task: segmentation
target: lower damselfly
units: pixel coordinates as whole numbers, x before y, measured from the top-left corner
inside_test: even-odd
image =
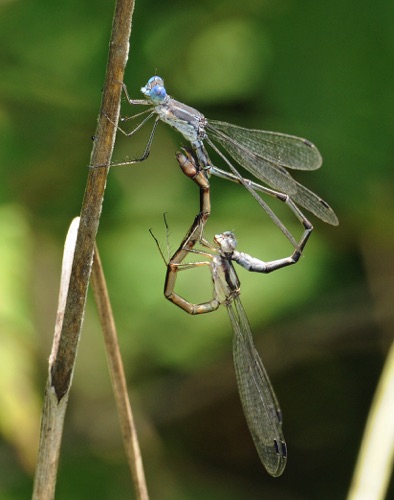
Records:
[[[240,283],[232,262],[234,261],[251,271],[270,272],[290,264],[287,259],[270,262],[263,262],[248,255],[236,251],[236,241],[233,233],[228,231],[217,235],[214,239],[215,246],[208,246],[206,241],[203,245],[211,251],[189,250],[189,251],[209,258],[209,260],[184,264],[171,262],[168,264],[171,271],[167,274],[166,293],[167,298],[190,314],[202,314],[217,310],[221,304],[227,309],[233,332],[233,360],[240,399],[247,424],[260,459],[269,474],[276,477],[283,473],[287,459],[287,448],[282,428],[282,413],[275,393],[262,361],[255,347],[249,322],[240,299]],[[195,305],[176,294],[172,288],[175,283],[174,278],[179,271],[198,266],[209,266],[214,290],[213,300]]]

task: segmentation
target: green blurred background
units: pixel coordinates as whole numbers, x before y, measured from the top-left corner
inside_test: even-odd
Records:
[[[330,203],[340,219],[340,227],[330,227],[311,216],[315,231],[299,265],[265,276],[240,271],[243,300],[257,345],[281,403],[289,451],[288,466],[281,479],[271,479],[259,463],[240,408],[231,359],[231,329],[225,309],[202,317],[191,317],[165,300],[162,294],[165,268],[148,228],[166,245],[162,213],[167,212],[172,250],[176,248],[198,209],[198,188],[181,174],[173,156],[183,139],[163,124],[159,125],[149,160],[136,166],[113,168],[110,172],[98,239],[115,314],[152,498],[167,499],[334,499],[346,497],[367,414],[392,336],[393,248],[394,17],[394,3],[387,1],[208,0],[190,1],[137,0],[126,80],[131,96],[140,98],[139,88],[155,73],[163,77],[170,95],[201,110],[206,116],[254,128],[276,130],[306,137],[317,144],[325,160],[321,170],[296,177]],[[66,2],[0,1],[0,125],[1,129],[0,168],[0,498],[21,500],[30,496],[39,427],[40,410],[54,325],[63,245],[68,226],[80,210],[103,83],[113,11],[113,2],[73,0]],[[133,496],[107,370],[102,338],[93,299],[90,294],[66,421],[57,489],[57,499],[115,499]],[[266,261],[290,255],[291,246],[244,189],[219,179],[212,179],[213,214],[207,228],[207,238],[222,230],[235,230],[240,249]],[[208,272],[194,270],[181,276],[179,291],[193,300],[208,300],[212,292]],[[118,138],[114,161],[141,154],[149,133],[149,125],[132,139]],[[301,235],[299,225],[278,202],[267,200],[295,233]],[[123,116],[134,112],[123,102]]]

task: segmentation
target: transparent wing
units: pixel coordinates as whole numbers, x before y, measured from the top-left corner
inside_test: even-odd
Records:
[[[248,320],[239,298],[235,297],[227,307],[234,333],[233,342],[233,350],[234,364],[241,402],[248,426],[258,453],[261,460],[268,473],[275,477],[282,474],[286,465],[287,449],[282,430],[282,419],[280,407],[265,369],[253,343],[252,335]]]
[[[296,182],[283,166],[255,152],[245,143],[239,142],[214,126],[210,122],[206,127],[209,132],[209,137],[213,140],[217,141],[232,157],[235,161],[258,179],[262,180],[270,186],[289,195],[296,191]],[[212,122],[216,124],[222,122]]]
[[[224,122],[211,121],[207,126],[212,139],[218,141],[234,160],[257,178],[283,193],[288,195],[297,203],[325,222],[334,225],[338,225],[338,219],[330,205],[317,195],[297,182],[284,168],[311,170],[320,167],[322,160],[321,156],[316,147],[305,139],[278,133],[247,129],[228,124]]]
[[[249,129],[233,125],[225,122],[209,120],[209,124],[215,129],[221,132],[233,140],[246,146],[249,150],[270,162],[281,167],[299,170],[314,170],[319,168],[322,163],[322,158],[316,146],[306,139],[282,133],[268,131]]]
[[[335,213],[328,203],[311,191],[296,181],[296,191],[290,195],[294,202],[300,205],[308,210],[323,221],[332,225],[337,226],[339,223],[338,219]]]

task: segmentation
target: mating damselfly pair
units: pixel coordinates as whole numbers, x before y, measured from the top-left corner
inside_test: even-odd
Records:
[[[285,468],[287,456],[287,447],[283,436],[281,411],[271,384],[262,362],[254,346],[251,331],[245,312],[239,299],[240,284],[232,263],[235,262],[250,271],[267,273],[297,262],[313,228],[297,205],[305,208],[325,222],[334,225],[338,224],[337,217],[329,205],[317,195],[300,184],[290,174],[287,169],[302,170],[315,170],[321,166],[322,158],[316,147],[308,140],[285,134],[244,128],[218,121],[208,120],[199,111],[173,99],[167,94],[163,80],[154,75],[141,90],[147,99],[130,99],[127,88],[122,85],[129,104],[149,106],[148,110],[124,119],[123,122],[148,114],[130,133],[118,127],[123,134],[130,137],[155,115],[154,124],[142,157],[137,159],[118,163],[113,165],[127,165],[144,160],[148,157],[158,122],[163,121],[179,132],[190,143],[191,149],[177,156],[179,164],[186,175],[200,186],[200,211],[179,248],[167,263],[165,294],[167,298],[190,314],[199,314],[214,311],[221,305],[226,305],[233,329],[233,357],[240,396],[247,422],[262,463],[271,475],[279,476]],[[213,247],[203,238],[203,231],[210,213],[209,178],[211,174],[243,185],[251,194],[295,247],[292,256],[267,263],[236,250],[236,240],[234,234],[228,231],[216,235]],[[209,266],[214,290],[213,300],[200,304],[192,304],[174,292],[177,272],[195,265]],[[286,203],[305,228],[299,244],[257,192],[272,196]],[[267,186],[262,185],[241,176],[227,156],[214,143],[219,144],[235,161]],[[205,144],[210,145],[231,171],[221,170],[211,162]],[[184,264],[184,260],[190,253],[197,253],[210,259],[198,263]],[[194,249],[196,244],[201,244],[203,248],[199,250]]]

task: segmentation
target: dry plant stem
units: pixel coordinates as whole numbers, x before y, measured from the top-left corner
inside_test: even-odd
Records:
[[[50,363],[43,410],[39,452],[33,494],[34,499],[50,499],[54,497],[57,467],[60,449],[60,437],[56,440],[58,449],[48,444],[54,440],[52,434],[56,429],[44,426],[44,422],[48,415],[53,415],[62,409],[62,416],[58,415],[58,423],[57,430],[62,429],[67,399],[71,383],[84,312],[93,256],[95,242],[108,172],[108,168],[90,168],[80,216],[80,223],[76,241],[74,256],[64,309],[57,317],[61,324],[56,330]],[[122,81],[128,56],[132,14],[134,9],[134,0],[118,0],[115,9],[105,81],[101,106],[91,159],[91,166],[109,165],[116,136],[116,125],[119,117],[121,86],[117,82]],[[113,123],[105,117],[109,116]]]
[[[63,427],[65,413],[68,400],[68,394],[59,401],[53,386],[51,384],[51,378],[48,377],[45,390],[44,404],[42,413],[38,460],[36,471],[33,495],[33,499],[39,500],[53,498],[55,489],[56,478]],[[67,297],[67,292],[69,284],[79,224],[79,218],[75,218],[70,226],[65,243],[62,267],[60,288],[54,338],[49,364],[51,366],[53,359],[56,354],[57,344],[56,340],[59,338],[62,326],[64,313]]]
[[[98,228],[107,176],[109,168],[90,168],[80,218],[80,225],[75,250],[75,254],[63,322],[62,330],[56,357],[51,370],[52,382],[59,400],[66,394],[70,385],[83,317],[89,280],[90,276],[95,240]],[[129,0],[118,0],[116,7],[102,102],[90,165],[95,166],[109,165],[112,153],[116,134],[116,128],[105,115],[109,116],[114,123],[118,122],[121,88],[118,81],[123,81],[124,69],[127,61],[131,23],[131,18],[134,2]]]
[[[108,363],[116,402],[119,416],[123,440],[136,491],[136,498],[140,500],[148,500],[148,494],[140,449],[132,412],[128,396],[125,374],[118,342],[116,328],[108,293],[105,279],[97,247],[96,245],[94,256],[92,271],[92,286],[104,335]]]
[[[349,494],[346,500],[383,500],[386,496],[393,468],[394,454],[394,418],[393,413],[394,391],[394,343],[392,343],[385,364],[373,401],[368,418]]]

